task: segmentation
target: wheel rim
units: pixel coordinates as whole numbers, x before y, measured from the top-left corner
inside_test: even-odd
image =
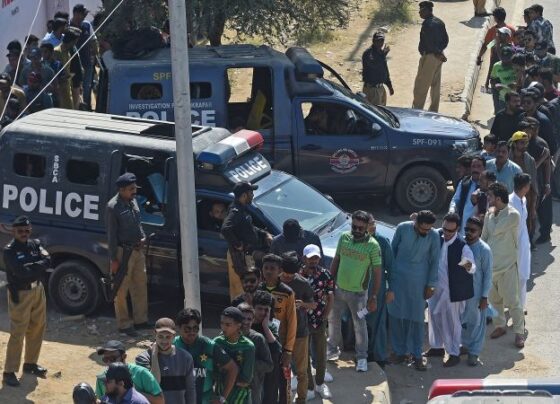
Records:
[[[83,305],[86,301],[88,297],[88,287],[86,281],[81,277],[75,274],[68,274],[63,277],[60,282],[59,291],[59,295],[64,303],[65,304],[71,307],[77,307]]]
[[[408,202],[413,206],[420,208],[425,208],[431,206],[435,202],[437,195],[437,185],[433,181],[428,178],[417,178],[408,185],[406,194]]]

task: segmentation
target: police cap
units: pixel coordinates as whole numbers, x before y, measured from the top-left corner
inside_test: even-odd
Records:
[[[258,189],[258,186],[246,181],[241,181],[243,182],[236,183],[233,189],[234,196],[237,198],[241,196],[243,193]]]
[[[383,32],[379,31],[374,33],[372,39],[373,41],[380,40],[384,40],[385,38],[385,36]]]
[[[19,216],[13,221],[12,226],[13,227],[23,227],[31,225],[31,223],[28,217],[26,216]]]
[[[423,1],[419,3],[419,7],[420,9],[425,8],[433,9],[434,5],[434,3],[430,1]]]
[[[135,174],[129,172],[125,172],[125,173],[118,177],[115,183],[119,188],[123,188],[129,185],[136,183],[137,178],[136,178]]]

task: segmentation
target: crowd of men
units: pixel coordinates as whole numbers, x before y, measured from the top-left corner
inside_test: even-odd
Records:
[[[91,98],[94,75],[94,69],[98,52],[98,43],[91,23],[85,19],[89,12],[83,4],[77,4],[73,8],[71,17],[67,12],[57,12],[52,20],[48,22],[45,34],[41,39],[32,34],[25,38],[25,48],[18,39],[11,41],[8,45],[7,64],[0,76],[0,105],[1,127],[5,126],[22,114],[33,113],[47,108],[56,107],[70,109],[91,109]]]

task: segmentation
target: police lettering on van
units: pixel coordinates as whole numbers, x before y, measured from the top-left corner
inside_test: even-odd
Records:
[[[61,191],[49,191],[44,188],[36,189],[29,186],[18,188],[16,185],[5,183],[2,188],[2,208],[9,211],[13,211],[15,206],[16,207],[27,213],[38,213],[48,215],[60,216],[64,215],[70,218],[81,218],[96,221],[99,219],[99,195],[81,194],[74,192],[65,193]]]

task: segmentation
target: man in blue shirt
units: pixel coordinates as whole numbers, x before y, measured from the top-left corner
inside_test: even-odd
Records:
[[[480,156],[474,156],[471,161],[471,173],[470,177],[465,177],[459,182],[449,207],[449,213],[456,213],[460,216],[462,221],[459,232],[460,236],[464,236],[464,227],[468,218],[474,215],[477,207],[472,203],[471,198],[472,193],[476,191],[479,187],[479,181],[481,173],[485,170],[486,164],[486,160]]]
[[[495,173],[497,178],[497,182],[503,183],[506,186],[509,193],[513,192],[514,188],[514,183],[513,179],[516,174],[523,172],[520,167],[509,159],[509,150],[507,142],[503,141],[500,141],[496,149],[496,158],[486,162],[486,169],[491,172]]]
[[[131,375],[126,364],[119,362],[110,364],[106,374],[106,393],[101,402],[112,404],[149,404],[149,401],[134,388]]]

